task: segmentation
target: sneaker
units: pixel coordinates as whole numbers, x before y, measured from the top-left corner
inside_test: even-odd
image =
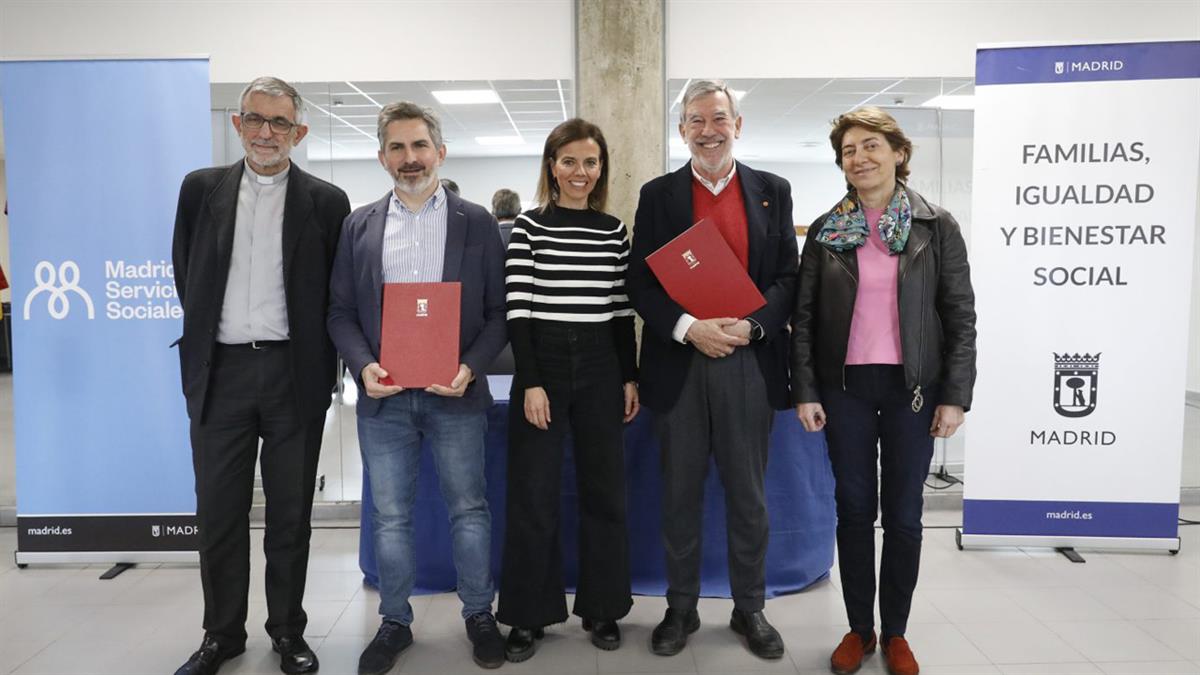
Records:
[[[358,671],[359,675],[383,675],[392,669],[402,651],[412,644],[413,638],[410,627],[393,621],[384,621],[380,626],[376,635],[360,656]]]
[[[837,675],[850,675],[858,671],[865,657],[876,650],[877,641],[873,630],[868,642],[864,643],[861,635],[854,631],[849,631],[843,638],[838,646],[834,651],[830,659],[831,671]]]
[[[887,670],[890,675],[919,675],[919,666],[905,638],[896,635],[882,642],[882,651],[885,658]]]
[[[490,612],[481,612],[468,617],[465,621],[468,636],[473,645],[473,658],[476,664],[483,668],[491,669],[498,668],[505,663],[505,642],[494,618]]]

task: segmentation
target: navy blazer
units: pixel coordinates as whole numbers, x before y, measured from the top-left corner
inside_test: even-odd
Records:
[[[465,409],[486,409],[493,401],[486,379],[488,367],[507,342],[504,276],[504,254],[496,219],[485,209],[446,190],[447,230],[442,281],[461,282],[461,303],[459,361],[470,368],[475,377],[460,401]],[[336,252],[330,284],[330,302],[327,325],[331,339],[359,385],[357,412],[360,416],[372,416],[379,410],[380,401],[366,396],[361,379],[361,371],[367,364],[379,361],[382,308],[382,248],[387,211],[391,196],[390,192],[381,199],[357,209],[346,218]]]
[[[684,309],[670,298],[646,263],[646,257],[693,225],[693,176],[690,162],[678,170],[650,181],[642,187],[636,213],[630,261],[627,273],[627,290],[632,304],[646,324],[642,333],[639,388],[644,405],[658,412],[670,410],[678,399],[695,347],[674,341],[672,332]],[[764,378],[771,407],[782,410],[789,407],[787,326],[793,306],[798,265],[798,250],[793,223],[790,184],[777,175],[752,169],[739,162],[737,168],[747,215],[748,237],[748,273],[768,303],[748,316],[764,327],[764,338],[751,343]]]

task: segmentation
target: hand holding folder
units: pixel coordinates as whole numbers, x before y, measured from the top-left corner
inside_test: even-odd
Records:
[[[384,284],[380,348],[380,364],[389,376],[380,380],[382,384],[425,389],[435,385],[451,386],[460,374],[458,347],[461,305],[461,284],[456,282]],[[469,368],[466,377],[470,378]]]

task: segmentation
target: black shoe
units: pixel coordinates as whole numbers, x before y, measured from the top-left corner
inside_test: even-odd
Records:
[[[281,656],[280,665],[281,671],[291,675],[317,672],[319,665],[317,657],[301,636],[285,636],[272,640],[272,649]]]
[[[384,621],[378,630],[376,635],[360,656],[358,668],[359,675],[382,675],[392,669],[402,651],[413,643],[413,636],[409,626],[390,621]]]
[[[746,612],[734,609],[732,613],[730,624],[731,629],[735,632],[746,637],[749,650],[755,655],[764,659],[780,659],[784,652],[784,643],[779,633],[767,620],[762,611]]]
[[[473,645],[473,658],[476,664],[483,668],[491,669],[498,668],[505,662],[506,654],[506,648],[504,639],[491,612],[482,612],[468,617],[465,621],[468,636]]]
[[[653,630],[651,642],[651,651],[656,654],[664,656],[671,656],[679,653],[686,646],[688,635],[695,632],[701,626],[697,610],[679,610],[668,608],[665,613],[663,620]]]
[[[210,636],[205,636],[199,649],[191,655],[185,664],[175,671],[175,675],[215,675],[223,662],[244,653],[244,645],[232,649],[222,650],[218,642]]]
[[[513,627],[509,633],[504,647],[505,657],[508,661],[516,663],[525,661],[532,657],[537,648],[537,641],[545,637],[543,628],[527,628]]]
[[[591,642],[598,648],[609,651],[618,649],[621,644],[621,634],[619,626],[616,620],[593,620],[584,618],[583,623],[583,629],[591,633]]]

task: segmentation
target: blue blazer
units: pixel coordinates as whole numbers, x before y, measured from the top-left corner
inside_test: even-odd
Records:
[[[460,401],[465,410],[484,410],[493,403],[486,379],[487,369],[507,342],[504,276],[504,253],[496,220],[484,208],[447,191],[447,232],[442,280],[461,282],[461,303],[459,361],[470,368],[476,377]],[[327,319],[327,327],[332,341],[358,383],[360,395],[357,405],[358,416],[372,416],[378,412],[381,401],[366,397],[360,373],[367,364],[379,361],[382,306],[382,246],[390,192],[381,199],[357,209],[348,216],[343,225],[330,279],[330,304]]]

